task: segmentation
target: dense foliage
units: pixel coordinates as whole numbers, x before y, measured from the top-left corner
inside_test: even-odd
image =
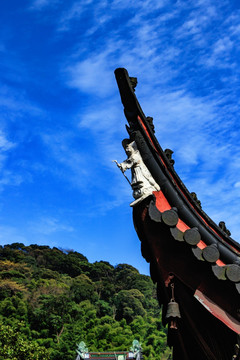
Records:
[[[104,261],[89,263],[86,257],[74,251],[64,251],[46,246],[31,245],[27,246],[17,243],[0,247],[0,318],[1,322],[0,331],[0,360],[28,360],[32,359],[41,360],[74,360],[76,356],[76,346],[81,340],[86,343],[90,351],[128,350],[135,338],[142,344],[145,359],[168,359],[169,350],[166,346],[166,332],[162,325],[160,311],[156,298],[156,290],[149,276],[142,275],[132,266],[125,264],[120,264],[115,267]]]

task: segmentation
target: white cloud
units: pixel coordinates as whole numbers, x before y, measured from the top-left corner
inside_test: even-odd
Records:
[[[0,191],[3,191],[6,185],[17,186],[19,186],[23,181],[23,176],[20,174],[15,174],[13,171],[3,170],[0,179]]]
[[[90,187],[94,186],[95,183],[94,176],[96,170],[95,151],[91,151],[91,147],[92,143],[90,138],[89,140],[89,144],[86,144],[87,138],[85,141],[83,147],[81,143],[80,132],[79,134],[76,128],[76,133],[67,132],[63,132],[52,134],[42,134],[42,139],[45,145],[48,149],[49,155],[54,161],[54,166],[53,166],[47,170],[51,172],[56,176],[59,177],[82,191],[88,192]],[[76,148],[76,140],[78,145]],[[87,147],[89,150],[85,151]],[[80,138],[77,138],[78,134]]]
[[[61,242],[61,237],[66,238],[66,234],[74,234],[74,228],[63,221],[54,217],[48,216],[42,216],[37,219],[31,220],[28,219],[23,226],[19,225],[0,225],[0,241],[1,245],[14,243],[16,242],[20,243],[24,243],[26,246],[32,244],[46,245],[46,243],[50,246],[58,246],[59,242]],[[57,239],[54,239],[56,235]]]
[[[64,13],[61,17],[58,27],[58,31],[66,31],[70,30],[71,22],[81,17],[88,5],[92,4],[92,0],[81,0],[73,3],[73,5],[66,11]]]
[[[0,182],[0,191],[5,190],[7,186],[18,186],[24,182],[32,181],[32,176],[30,168],[33,164],[27,164],[24,154],[19,160],[19,157],[23,147],[30,141],[31,136],[35,133],[36,125],[35,119],[41,117],[41,119],[45,118],[46,114],[45,112],[29,100],[23,90],[17,90],[14,88],[7,86],[2,86],[0,89],[0,101],[1,105],[0,114],[0,167],[1,171]],[[21,149],[18,154],[18,149]]]
[[[1,172],[0,181],[0,191],[4,191],[3,190],[6,185],[12,185],[16,186],[20,184],[22,181],[22,176],[18,174],[14,174],[14,172],[7,170],[6,166],[6,162],[11,151],[13,149],[17,146],[17,144],[10,141],[7,138],[3,131],[0,130],[0,168]]]
[[[73,227],[65,224],[61,221],[60,220],[53,217],[42,217],[32,222],[29,224],[28,231],[29,231],[34,234],[39,235],[50,235],[54,233],[61,232],[72,232],[74,231]]]
[[[8,140],[7,140],[6,136],[3,132],[3,131],[0,130],[0,152],[5,152],[11,149],[17,145],[12,142]]]
[[[106,68],[107,62],[108,52],[104,52],[85,60],[68,67],[66,70],[69,76],[68,85],[71,87],[76,88],[83,92],[94,94],[103,97],[110,93],[114,86],[113,81],[113,75],[111,70]]]

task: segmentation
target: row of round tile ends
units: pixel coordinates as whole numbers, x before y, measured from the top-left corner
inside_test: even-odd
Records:
[[[149,209],[149,214],[151,219],[158,222],[162,222],[166,225],[170,227],[170,231],[172,235],[175,240],[184,242],[188,244],[192,247],[192,251],[195,256],[198,260],[206,261],[213,264],[212,269],[215,275],[218,279],[223,280],[227,279],[235,283],[238,291],[240,294],[240,266],[236,263],[224,265],[221,266],[215,263],[220,259],[220,252],[218,248],[217,244],[213,244],[206,246],[203,248],[196,246],[202,241],[200,233],[196,227],[188,229],[184,232],[183,232],[176,227],[178,223],[179,219],[176,208],[173,208],[162,213],[156,209],[154,204],[155,209],[153,209],[153,203],[151,203]],[[240,264],[240,257],[239,262]]]

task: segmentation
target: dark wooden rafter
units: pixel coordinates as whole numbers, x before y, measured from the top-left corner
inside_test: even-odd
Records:
[[[142,243],[142,254],[150,264],[151,276],[158,284],[159,301],[163,304],[165,309],[169,299],[169,291],[168,287],[169,277],[174,276],[175,281],[181,289],[181,294],[186,294],[184,303],[179,299],[182,310],[184,313],[185,304],[190,301],[191,306],[180,322],[185,325],[176,337],[175,354],[179,351],[186,354],[186,358],[191,359],[184,334],[188,332],[187,326],[193,330],[192,335],[200,348],[205,350],[198,359],[228,359],[236,341],[236,334],[240,333],[239,315],[240,301],[240,245],[230,237],[230,233],[223,222],[218,225],[213,222],[202,209],[200,203],[195,194],[188,191],[173,168],[172,154],[171,150],[163,151],[154,134],[154,129],[152,118],[145,116],[139,104],[127,72],[124,68],[116,69],[115,74],[124,108],[124,112],[129,124],[127,130],[131,140],[136,142],[144,162],[153,177],[160,187],[161,191],[157,191],[133,208],[133,216],[135,228]],[[196,310],[199,306],[204,315],[206,329],[208,324],[218,325],[222,329],[218,338],[223,334],[228,338],[229,347],[222,349],[223,345],[218,339],[214,345],[209,345],[208,332],[202,324],[200,334],[193,324],[198,322],[198,318],[193,311],[190,322],[189,315],[191,308]],[[219,348],[223,353],[222,357],[216,357],[217,350],[212,348]],[[210,307],[210,312],[203,307],[201,303],[206,307]],[[179,359],[179,355],[175,355],[175,359]],[[209,357],[204,357],[207,352]]]

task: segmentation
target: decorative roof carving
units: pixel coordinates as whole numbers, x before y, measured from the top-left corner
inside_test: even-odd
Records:
[[[132,188],[133,192],[133,196],[135,200],[129,206],[134,206],[136,205],[154,192],[160,190],[160,188],[145,165],[143,161],[140,153],[138,150],[136,142],[129,139],[124,139],[122,144],[128,157],[126,160],[119,164],[117,161],[115,161],[117,165],[124,174],[126,170],[131,169],[131,173],[132,175],[130,184]]]
[[[137,85],[138,82],[136,77],[129,77],[130,81],[133,91],[135,91],[135,89]]]
[[[166,156],[169,161],[169,163],[173,166],[175,162],[173,158],[172,160],[172,155],[174,152],[170,149],[165,149],[164,152]]]
[[[200,208],[202,208],[201,203],[201,202],[198,198],[196,193],[195,192],[191,192],[191,195],[193,199]]]
[[[224,221],[220,221],[219,224],[219,226],[223,231],[225,233],[229,236],[231,236],[231,232],[227,229]]]

